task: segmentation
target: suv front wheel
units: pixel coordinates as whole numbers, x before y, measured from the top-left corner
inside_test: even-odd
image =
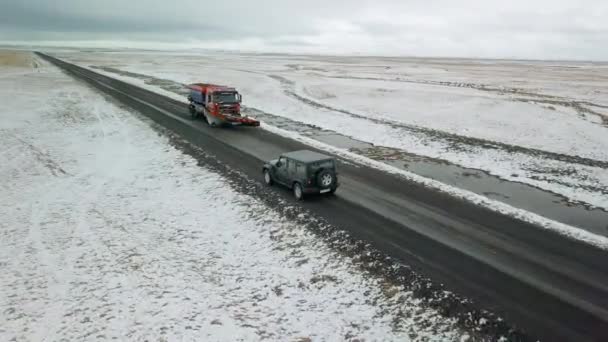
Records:
[[[271,184],[272,186],[273,182],[272,178],[268,169],[265,169],[264,172],[264,178],[265,184],[270,186]]]
[[[294,184],[293,188],[294,196],[296,199],[297,200],[302,200],[304,196],[302,187],[301,186],[299,183],[294,183]]]

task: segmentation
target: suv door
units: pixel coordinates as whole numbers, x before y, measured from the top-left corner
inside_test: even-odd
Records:
[[[306,187],[310,185],[311,184],[307,182],[306,168],[307,170],[306,165],[300,162],[296,162],[295,176],[294,178],[302,183],[302,186]]]
[[[279,159],[275,169],[275,173],[274,176],[277,181],[281,183],[286,184],[287,178],[287,163],[288,159],[285,157],[281,156]]]
[[[287,175],[286,180],[288,184],[292,184],[294,181],[298,180],[296,169],[297,162],[294,160],[288,159],[287,168]]]

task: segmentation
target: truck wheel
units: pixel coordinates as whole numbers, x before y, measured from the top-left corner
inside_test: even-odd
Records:
[[[264,180],[266,184],[266,185],[270,186],[274,183],[273,182],[272,178],[268,169],[265,169],[264,172]]]
[[[303,199],[304,197],[303,190],[300,184],[299,183],[295,183],[293,187],[294,197],[299,201]]]

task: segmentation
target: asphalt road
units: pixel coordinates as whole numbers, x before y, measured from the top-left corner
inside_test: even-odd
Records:
[[[339,174],[341,185],[335,196],[321,197],[300,204],[333,224],[372,244],[381,251],[421,270],[428,277],[473,300],[481,306],[496,312],[527,331],[531,336],[550,341],[608,341],[608,253],[583,243],[572,240],[538,227],[448,196],[375,169],[339,160]],[[262,180],[261,167],[263,161],[275,158],[282,152],[311,148],[296,141],[279,136],[259,128],[214,129],[199,121],[191,121],[185,104],[45,55],[40,55],[70,74],[137,110],[191,142],[211,152],[230,167]]]

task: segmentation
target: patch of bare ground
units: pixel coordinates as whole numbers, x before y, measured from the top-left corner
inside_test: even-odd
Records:
[[[18,67],[25,68],[34,66],[34,61],[31,53],[22,51],[0,50],[0,67]]]

